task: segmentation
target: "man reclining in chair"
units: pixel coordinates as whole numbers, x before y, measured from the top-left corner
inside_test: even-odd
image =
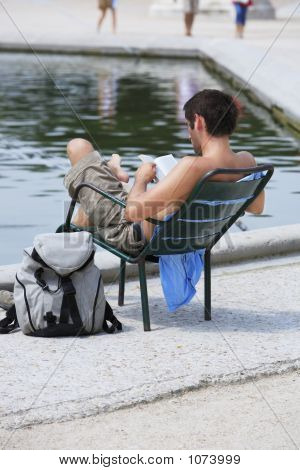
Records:
[[[155,226],[146,220],[149,216],[162,221],[167,214],[174,213],[187,198],[196,184],[208,171],[218,168],[230,168],[234,169],[257,166],[254,157],[247,151],[235,153],[230,149],[229,138],[236,126],[239,112],[237,106],[232,97],[218,90],[203,90],[192,97],[184,106],[185,116],[191,141],[197,156],[185,156],[163,180],[147,191],[147,186],[156,176],[155,163],[143,163],[135,173],[135,181],[129,195],[123,184],[129,181],[128,174],[120,167],[120,157],[116,154],[106,163],[88,141],[79,138],[71,140],[66,148],[72,165],[63,182],[72,197],[76,187],[83,182],[89,183],[127,202],[126,210],[88,188],[83,188],[79,195],[81,205],[73,221],[75,225],[95,227],[99,235],[108,243],[134,256],[142,249],[146,241],[150,240]],[[247,211],[259,215],[264,209],[264,191],[248,207]],[[217,175],[213,179],[217,181],[237,181],[246,175],[241,173],[232,175]]]

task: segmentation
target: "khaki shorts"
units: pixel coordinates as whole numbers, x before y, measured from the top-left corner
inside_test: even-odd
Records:
[[[135,256],[139,253],[145,244],[145,240],[139,240],[134,229],[134,224],[126,220],[124,216],[124,208],[88,188],[83,188],[79,194],[79,201],[83,210],[89,218],[90,226],[95,227],[95,231],[104,241],[129,254]],[[72,166],[64,179],[64,184],[68,191],[70,196],[73,197],[76,187],[83,182],[89,183],[126,202],[128,195],[121,182],[112,173],[107,163],[103,160],[98,152],[94,151],[81,159],[76,165]]]
[[[112,0],[99,0],[98,6],[99,4],[99,9],[103,9],[112,8]]]
[[[184,0],[184,12],[186,13],[190,13],[197,14],[199,9],[199,0]]]

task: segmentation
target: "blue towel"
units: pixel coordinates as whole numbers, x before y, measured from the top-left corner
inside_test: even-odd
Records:
[[[160,256],[159,261],[160,276],[162,287],[169,312],[172,312],[181,306],[189,303],[196,293],[196,287],[201,275],[203,267],[203,257],[205,250],[199,250],[196,252],[191,252],[186,254],[170,255],[166,255]]]
[[[196,293],[196,285],[200,279],[204,263],[204,256],[205,248],[197,251],[185,254],[171,255],[163,255],[159,257],[159,263],[160,277],[163,291],[169,312],[172,312],[181,306],[190,302]],[[249,175],[238,181],[247,181],[261,178],[265,174],[262,172],[257,172],[257,173]],[[157,234],[161,227],[157,226],[156,225],[153,236]],[[213,201],[211,205],[217,205],[220,201]],[[166,220],[170,219],[173,214],[169,214],[165,219]],[[231,203],[235,201],[227,201]]]

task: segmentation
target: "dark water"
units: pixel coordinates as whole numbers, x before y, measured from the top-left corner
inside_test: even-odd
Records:
[[[67,141],[74,137],[89,138],[106,156],[116,151],[123,156],[123,163],[132,175],[138,165],[137,154],[144,153],[157,156],[172,152],[177,157],[193,153],[183,119],[182,106],[189,97],[202,88],[213,87],[234,93],[227,84],[208,74],[198,62],[186,61],[118,59],[43,55],[36,57],[20,54],[0,54],[0,185],[1,217],[0,236],[1,240],[0,265],[19,261],[22,248],[31,244],[34,233],[54,231],[64,218],[64,211],[68,198],[63,186],[63,176],[68,167],[65,149]],[[267,203],[264,216],[244,216],[244,223],[251,229],[299,222],[300,192],[299,178],[300,172],[299,142],[286,131],[277,126],[264,110],[254,106],[243,95],[241,99],[245,107],[245,113],[232,140],[232,146],[236,151],[246,149],[254,154],[258,162],[275,164],[276,172],[267,190]]]

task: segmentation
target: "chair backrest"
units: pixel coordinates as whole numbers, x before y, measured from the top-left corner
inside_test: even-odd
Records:
[[[188,199],[181,207],[169,220],[160,223],[156,234],[148,245],[148,252],[155,255],[186,253],[204,248],[211,249],[237,219],[243,214],[245,210],[264,188],[273,174],[274,168],[270,165],[260,165],[256,167],[236,169],[218,169],[208,172],[197,184]],[[212,176],[223,174],[238,174],[251,175],[255,173],[257,178],[261,172],[262,176],[257,179],[245,180],[239,180],[235,182],[221,182],[211,181]]]

